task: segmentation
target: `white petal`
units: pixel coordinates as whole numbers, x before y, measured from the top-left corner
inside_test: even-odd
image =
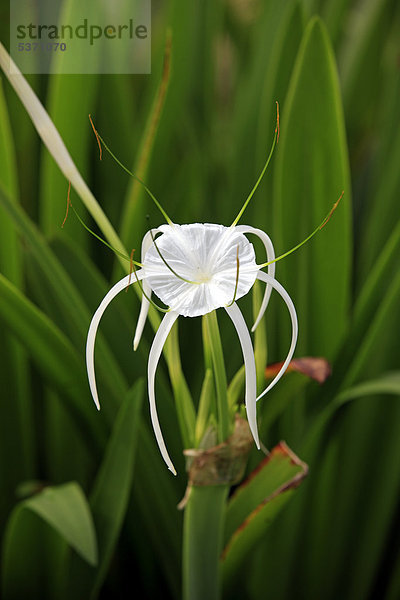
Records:
[[[244,360],[246,381],[245,400],[246,409],[248,421],[252,434],[258,449],[260,449],[260,445],[256,417],[256,370],[253,347],[248,329],[242,314],[236,303],[231,306],[225,308],[230,317],[237,331],[241,346]]]
[[[147,317],[150,303],[146,296],[151,297],[151,287],[145,279],[143,285],[143,289],[144,293],[142,297],[141,307],[137,324],[134,337],[133,345],[133,349],[136,350],[140,341],[141,337]],[[141,252],[141,261],[143,262],[146,253],[152,244],[153,242],[152,238],[159,230],[158,228],[150,230],[145,234],[142,241]]]
[[[142,285],[144,294],[142,296],[141,306],[139,315],[135,331],[133,343],[133,348],[135,352],[139,344],[147,317],[150,303],[146,296],[151,297],[151,289],[149,285],[145,279]]]
[[[136,272],[136,275],[126,276],[113,286],[103,299],[92,318],[88,333],[86,347],[86,360],[89,383],[92,395],[97,408],[100,410],[100,406],[98,398],[95,376],[94,359],[94,350],[96,334],[100,320],[106,308],[116,295],[127,287],[130,283],[132,284],[136,282],[136,277],[141,280],[145,275],[142,269]]]
[[[158,363],[164,344],[173,325],[179,315],[171,311],[165,315],[157,331],[149,354],[148,365],[148,389],[150,408],[150,412],[153,428],[159,448],[163,458],[171,472],[176,476],[176,471],[168,454],[162,434],[158,419],[155,398],[155,375]]]
[[[239,260],[239,275],[236,298],[239,298],[248,293],[256,278],[257,270],[253,245],[234,227],[229,228],[216,224],[205,224],[196,223],[187,225],[160,226],[162,234],[157,240],[157,246],[170,269],[160,257],[153,244],[147,252],[143,264],[148,282],[156,295],[174,311],[184,316],[194,317],[206,314],[231,302],[235,291],[237,274],[237,256]]]
[[[237,229],[244,234],[251,233],[259,237],[265,246],[268,262],[275,260],[275,254],[272,242],[268,235],[262,230],[245,225],[242,226],[237,226]],[[272,290],[271,286],[267,284],[262,303],[256,320],[252,328],[252,332],[254,332],[262,318],[268,305]],[[273,263],[268,266],[268,273],[271,277],[275,277],[275,263]]]
[[[296,311],[293,303],[288,293],[278,281],[262,271],[258,271],[257,278],[269,284],[281,295],[287,306],[290,314],[292,325],[292,337],[290,349],[284,363],[276,376],[263,392],[257,397],[257,401],[262,397],[271,389],[272,389],[282,376],[287,368],[292,358],[296,346],[298,331],[298,324]]]

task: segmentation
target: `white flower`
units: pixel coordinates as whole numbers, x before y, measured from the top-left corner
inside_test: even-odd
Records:
[[[248,293],[256,278],[257,269],[253,247],[242,233],[233,228],[212,224],[191,224],[189,225],[164,225],[157,230],[163,234],[157,243],[158,252],[153,243],[146,252],[143,261],[143,266],[148,284],[152,290],[162,301],[174,311],[184,316],[194,317],[203,315],[228,304],[232,301],[236,280],[238,258],[240,266],[240,275],[237,288],[236,299]],[[183,279],[173,276],[171,269],[178,273]],[[164,257],[165,262],[161,259],[160,254]]]
[[[96,334],[100,319],[111,300],[131,283],[141,280],[144,294],[134,339],[134,350],[139,343],[149,308],[149,298],[152,292],[169,308],[156,334],[150,351],[148,363],[148,391],[152,424],[161,453],[169,469],[176,475],[175,469],[166,449],[158,420],[155,397],[155,373],[162,350],[171,329],[178,316],[194,317],[204,315],[218,308],[225,308],[237,331],[243,353],[246,377],[245,403],[249,425],[257,447],[260,448],[256,417],[256,401],[266,394],[281,378],[291,359],[296,345],[298,328],[295,307],[287,292],[275,278],[275,263],[269,264],[267,274],[261,270],[262,266],[256,264],[254,248],[244,234],[254,234],[260,238],[265,247],[269,263],[275,260],[273,245],[267,234],[260,230],[249,226],[236,226],[226,227],[216,224],[199,224],[177,225],[172,223],[147,232],[142,240],[142,268],[132,276],[126,276],[113,286],[102,301],[94,315],[88,333],[86,354],[89,383],[96,406],[100,409],[95,379],[94,360],[94,347]],[[251,337],[236,300],[248,293],[257,278],[267,284],[262,304],[253,329],[257,327],[265,311],[273,288],[280,294],[288,307],[292,324],[292,338],[289,352],[281,369],[263,392],[256,398],[256,370]]]
[[[134,277],[126,276],[109,291],[94,314],[88,333],[86,354],[89,383],[96,406],[100,408],[95,380],[94,363],[94,348],[96,332],[103,312],[114,297],[128,285],[138,280],[143,280],[143,299],[134,339],[134,349],[138,345],[143,329],[149,306],[148,298],[153,292],[170,307],[155,336],[149,357],[148,368],[148,386],[152,423],[162,455],[170,470],[175,473],[163,440],[157,416],[154,389],[155,372],[166,338],[178,316],[200,316],[219,308],[224,307],[232,320],[237,331],[243,352],[246,375],[245,401],[249,424],[256,443],[259,448],[256,415],[256,401],[266,394],[280,379],[292,358],[297,338],[297,318],[294,306],[288,294],[275,278],[274,251],[270,238],[263,231],[247,226],[236,226],[257,188],[267,168],[279,137],[279,107],[277,102],[277,118],[274,138],[270,153],[259,177],[231,227],[212,224],[175,225],[170,220],[156,199],[144,183],[138,179],[169,223],[147,233],[142,242],[142,269],[137,272]],[[253,327],[253,332],[265,312],[273,288],[280,294],[288,307],[292,323],[292,340],[288,355],[281,369],[265,390],[256,399],[256,372],[251,338],[243,317],[235,301],[248,293],[257,278],[267,284],[259,314]],[[106,243],[120,254],[124,253],[123,244],[79,173],[50,117],[0,42],[0,66],[23,103],[43,141],[63,173],[75,189],[107,239]],[[266,264],[256,265],[253,245],[246,239],[245,234],[255,234],[263,241],[268,257],[268,275],[262,271]],[[343,195],[343,191],[340,197],[319,227],[302,242],[278,258],[283,258],[301,246],[325,226]],[[96,136],[125,171],[139,179],[121,164],[98,134],[92,123]],[[154,242],[153,236],[159,233],[160,237]]]

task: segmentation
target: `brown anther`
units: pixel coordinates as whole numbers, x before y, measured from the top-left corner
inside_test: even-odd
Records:
[[[71,186],[71,182],[69,181],[68,191],[67,196],[67,204],[65,216],[61,226],[61,228],[63,228],[67,219],[69,211],[69,207],[71,203],[70,200],[70,194]]]
[[[93,130],[96,137],[99,148],[99,159],[102,160],[102,148],[99,136],[97,131],[95,127],[90,114],[89,115],[89,119]]]
[[[319,229],[321,230],[328,223],[334,212],[338,206],[344,194],[344,190],[343,190],[340,196],[333,206],[331,210],[326,218],[321,225]]]
[[[276,101],[277,111],[277,116],[275,133],[277,134],[277,138],[276,142],[278,145],[279,139],[280,128],[279,121],[279,105],[278,101]]]

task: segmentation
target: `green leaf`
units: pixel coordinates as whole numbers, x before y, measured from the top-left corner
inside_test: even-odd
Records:
[[[392,574],[390,582],[388,586],[388,591],[386,596],[386,600],[397,600],[400,595],[400,551],[397,551],[397,553],[395,561],[395,565],[392,571]]]
[[[343,96],[350,136],[354,137],[357,132],[358,136],[361,129],[364,133],[373,125],[376,118],[377,100],[381,91],[382,65],[382,53],[385,47],[384,41],[387,37],[392,17],[392,0],[383,0],[379,2],[372,0],[367,0],[363,2],[363,10],[353,15],[352,26],[354,33],[351,40],[348,38],[341,51],[341,73]],[[371,85],[372,80],[376,85]]]
[[[268,402],[263,403],[260,409],[260,439],[268,439],[268,434],[273,423],[283,414],[286,416],[286,412],[292,416],[296,405],[299,404],[301,410],[304,391],[310,382],[308,378],[298,373],[287,373],[282,379],[279,386],[276,386],[268,395]],[[296,425],[292,429],[296,430],[290,432],[294,436],[300,429],[300,422],[296,421]],[[285,433],[289,434],[290,428],[289,431],[285,428]]]
[[[193,486],[190,490],[190,494],[184,515],[183,554],[183,599],[188,600],[217,600],[221,597],[219,591],[220,581],[219,555],[222,547],[223,529],[223,520],[225,513],[226,503],[229,487],[225,485]]]
[[[254,32],[251,37],[253,58],[247,67],[241,70],[236,86],[233,108],[233,117],[229,117],[229,126],[233,131],[233,139],[228,139],[224,149],[228,156],[232,155],[230,170],[229,191],[228,196],[229,200],[220,218],[227,214],[234,216],[254,183],[265,161],[267,152],[270,147],[274,132],[276,101],[282,102],[281,92],[286,92],[287,79],[290,75],[293,60],[302,31],[302,20],[293,0],[276,3],[267,2],[259,4],[261,16],[254,22]],[[255,210],[256,218],[270,231],[271,227],[267,219],[265,207],[258,197],[248,210]],[[212,206],[213,213],[219,218],[218,206]],[[282,73],[277,72],[276,60],[279,60]],[[221,201],[228,195],[223,188],[221,195]],[[283,48],[285,54],[280,54],[286,35],[286,47]],[[268,173],[262,186],[268,186]],[[296,22],[291,20],[297,16]],[[232,211],[232,207],[239,207]]]
[[[3,92],[2,84],[0,82],[0,184],[4,191],[15,201],[17,197],[18,190],[17,175],[15,152],[9,120]],[[1,208],[0,213],[0,267],[1,271],[16,283],[21,284],[21,258],[15,231],[10,218]]]
[[[400,394],[400,372],[398,371],[384,374],[376,380],[366,381],[344,391],[338,396],[334,403],[337,407],[350,401],[364,396],[384,394]]]
[[[8,197],[0,192],[0,204],[6,208],[7,212],[12,218],[21,234],[29,245],[30,252],[37,268],[32,283],[46,308],[57,323],[64,324],[66,332],[83,354],[83,350],[90,318],[90,314],[80,294],[34,224],[19,206],[11,202]],[[114,401],[114,407],[108,406],[109,402],[104,408],[109,415],[119,403],[119,398],[126,392],[126,383],[115,360],[100,336],[96,354],[97,360],[104,366],[101,370],[102,377],[108,382],[108,390]]]
[[[400,295],[400,273],[396,273],[384,294],[381,293],[381,300],[371,321],[365,321],[363,335],[355,354],[349,362],[346,377],[342,379],[342,386],[348,386],[368,376],[377,376],[384,370],[398,367],[398,337],[397,333],[400,325],[400,317],[398,310]]]
[[[141,181],[146,181],[149,166],[152,156],[153,148],[163,110],[169,82],[171,66],[171,34],[167,31],[167,36],[162,74],[155,96],[148,114],[145,127],[141,138],[137,155],[132,171]],[[143,186],[139,180],[133,179],[129,184],[121,219],[121,238],[125,244],[129,244],[138,234],[138,224],[142,229],[145,222],[144,216],[147,210],[146,204],[144,200],[145,191]]]
[[[30,398],[26,373],[28,366],[26,357],[19,343],[6,333],[4,323],[0,321],[0,336],[2,348],[2,355],[0,363],[0,388],[4,390],[0,400],[0,438],[2,442],[2,450],[0,454],[0,478],[3,492],[0,498],[0,528],[13,502],[13,491],[19,480],[32,476],[35,457],[32,424],[32,405]],[[0,186],[15,203],[18,189],[15,149],[2,85],[0,81]],[[21,251],[14,225],[4,209],[0,206],[0,272],[13,282],[19,289],[23,286],[23,269]],[[20,450],[15,456],[11,467],[9,457],[15,446],[15,439],[20,439]]]
[[[179,476],[175,479],[166,468],[158,450],[151,427],[142,426],[139,430],[137,453],[136,480],[138,484],[134,486],[132,497],[133,502],[127,516],[127,532],[134,545],[139,568],[143,572],[155,572],[158,579],[161,572],[168,582],[170,588],[175,592],[173,597],[179,597],[180,593],[181,555],[182,521],[181,515],[177,509],[177,505],[184,493],[185,477],[180,475],[184,470],[183,460],[180,468],[176,461]],[[145,538],[146,544],[142,545]]]
[[[141,376],[145,371],[149,349],[149,345],[145,339],[142,340],[136,352],[132,354],[132,337],[140,306],[132,290],[128,290],[128,293],[122,293],[116,301],[116,311],[111,307],[101,325],[101,332],[106,340],[111,352],[128,381],[134,381],[136,377]],[[110,284],[87,255],[82,253],[81,249],[69,238],[60,233],[51,240],[50,246],[73,283],[78,290],[85,290],[84,298],[89,314],[93,314],[99,304],[99,299],[103,298],[110,288]],[[119,335],[115,336],[117,330]]]
[[[286,446],[285,442],[280,442],[242,485],[238,488],[228,504],[225,529],[225,548],[222,555],[222,563],[224,579],[227,583],[232,583],[234,576],[240,572],[240,564],[254,545],[262,539],[270,523],[275,517],[307,474],[309,468]]]
[[[43,600],[50,600],[54,598],[64,600],[65,594],[66,581],[62,576],[62,571],[69,553],[69,547],[65,540],[51,527],[45,525],[41,517],[31,510],[19,510],[17,519],[10,519],[6,532],[8,536],[3,538],[2,574],[1,592],[3,600],[18,600],[22,598],[39,598]]]
[[[322,17],[327,26],[331,39],[335,46],[338,38],[343,34],[343,24],[346,23],[346,19],[348,15],[349,8],[351,8],[352,0],[325,0],[321,6]]]
[[[174,0],[169,3],[167,21],[173,33],[173,62],[169,87],[160,124],[155,141],[152,155],[157,158],[150,167],[149,183],[155,183],[157,187],[151,186],[157,198],[162,191],[161,198],[165,201],[174,198],[173,203],[167,203],[168,210],[172,210],[179,201],[175,194],[177,189],[170,185],[171,179],[178,172],[176,161],[169,161],[169,150],[176,141],[177,130],[181,132],[183,119],[188,111],[187,101],[195,89],[199,89],[198,73],[193,67],[196,61],[196,46],[198,30],[198,24],[197,20],[199,5],[195,7],[186,3]],[[177,123],[176,117],[177,113],[181,116]],[[158,64],[161,68],[161,55]],[[154,98],[154,87],[151,91]],[[161,77],[161,74],[157,80],[157,85]]]
[[[397,316],[397,311],[391,312],[391,307],[396,305],[397,300],[396,291],[398,275],[398,258],[400,250],[400,223],[398,223],[375,262],[374,266],[370,271],[355,304],[352,322],[345,342],[335,364],[335,371],[338,377],[331,381],[331,385],[336,387],[352,384],[360,374],[362,370],[366,368],[365,377],[370,374],[372,365],[376,371],[378,363],[380,368],[394,355],[388,344],[389,339],[393,333],[393,317]],[[382,355],[378,355],[376,348],[368,340],[374,329],[381,332],[384,339],[384,345]],[[385,331],[381,330],[381,324],[378,324],[384,314],[388,315],[388,327]],[[371,350],[366,353],[367,346]]]
[[[99,471],[96,478],[90,498],[90,503],[98,534],[100,553],[100,563],[92,593],[95,597],[101,585],[107,571],[123,522],[129,499],[132,484],[141,411],[143,403],[144,389],[144,382],[141,378],[129,392],[119,412]]]
[[[267,149],[271,143],[271,137],[276,117],[276,101],[279,105],[282,120],[285,116],[285,105],[289,83],[295,61],[304,30],[304,12],[302,3],[298,1],[287,2],[273,41],[267,67],[260,105],[260,114],[257,132],[257,158],[261,164],[265,159]],[[260,197],[253,202],[253,212],[258,222],[265,224],[266,229],[272,235],[271,211],[272,207],[270,200],[272,193],[272,178],[267,175],[263,184],[266,190],[264,203]],[[266,206],[270,217],[267,223]]]
[[[333,357],[347,329],[350,295],[351,239],[351,212],[349,171],[343,114],[335,62],[328,36],[321,20],[314,17],[306,28],[293,71],[286,101],[276,162],[274,212],[279,253],[291,248],[314,230],[344,190],[344,197],[330,223],[310,243],[279,264],[279,278],[283,280],[292,296],[298,312],[300,334],[297,351],[303,355],[323,355],[329,359]]]
[[[400,481],[399,475],[393,467],[400,460],[400,448],[397,426],[400,405],[397,398],[385,399],[387,395],[400,395],[400,371],[385,374],[375,380],[367,381],[342,392],[321,414],[310,431],[302,451],[320,470],[316,473],[317,487],[304,497],[303,526],[308,532],[310,546],[308,568],[308,577],[318,589],[332,589],[332,598],[340,595],[343,588],[338,574],[347,572],[347,561],[342,550],[344,543],[354,557],[351,573],[346,581],[346,592],[349,598],[356,596],[365,597],[377,573],[385,547],[389,543],[392,523],[395,517]],[[321,547],[321,539],[328,539],[330,543],[324,554],[323,562],[314,577],[315,564]],[[320,448],[336,446],[336,459],[326,466],[327,455]],[[363,400],[346,409],[340,420],[331,419],[341,407],[357,399]],[[336,517],[331,523],[328,517],[334,511]],[[348,533],[350,527],[354,535],[349,541]],[[311,507],[313,514],[312,519],[308,513]],[[314,503],[318,503],[318,508],[313,508]],[[320,488],[322,482],[325,493]]]
[[[27,597],[49,599],[56,598],[64,598],[66,582],[64,578],[67,555],[67,544],[71,547],[91,565],[97,565],[97,545],[94,527],[88,503],[79,485],[75,481],[55,487],[47,487],[34,496],[18,504],[10,516],[4,536],[3,545],[2,579],[3,595],[6,600],[16,600]]]
[[[52,488],[46,488],[43,492],[24,502],[24,507],[35,512],[61,535],[80,556],[93,566],[97,566],[97,549],[96,536],[90,510],[86,499],[79,485],[73,482]]]
[[[173,589],[179,586],[179,557],[180,551],[179,514],[175,507],[183,491],[176,491],[176,487],[180,488],[181,482],[176,478],[171,478],[162,461],[150,423],[143,422],[138,433],[138,459],[135,469],[140,486],[134,486],[132,507],[128,512],[126,525],[130,539],[134,540],[134,552],[141,556],[138,568],[145,569],[149,559],[145,554],[141,543],[142,539],[149,539],[148,552],[157,556],[157,564],[166,575]],[[125,366],[125,373],[129,380],[135,379],[137,375],[145,372],[149,346],[143,338],[136,353],[132,352],[132,335],[137,308],[131,305],[136,303],[134,295],[121,293],[117,310],[111,310],[102,324],[102,330],[120,366]],[[85,300],[91,310],[96,309],[100,297],[104,296],[108,288],[108,284],[95,267],[80,251],[73,252],[70,241],[61,236],[53,246],[60,260],[79,289],[87,289]],[[163,369],[160,369],[157,378],[159,417],[166,435],[168,448],[176,458],[178,470],[184,479],[184,465],[182,455],[182,444],[168,378]],[[163,536],[170,541],[167,548],[163,541]],[[103,409],[99,415],[94,414],[95,419],[102,418]],[[120,333],[115,337],[115,330]]]
[[[400,160],[400,117],[398,109],[398,100],[400,92],[400,74],[396,66],[396,59],[393,57],[389,64],[386,75],[385,95],[378,112],[380,119],[377,124],[380,145],[378,149],[374,165],[374,170],[368,188],[368,196],[359,209],[363,212],[360,216],[361,223],[364,224],[361,234],[359,257],[357,268],[358,283],[364,283],[388,239],[398,224],[398,191],[400,187],[400,171],[398,167]]]
[[[19,529],[22,525],[21,516],[24,511],[32,511],[57,532],[83,559],[93,566],[97,565],[97,547],[96,536],[92,518],[88,503],[83,492],[75,481],[55,487],[48,487],[34,496],[20,503],[14,510],[9,520],[5,534],[4,543],[4,562],[3,567],[4,585],[7,590],[9,573],[15,572],[15,566],[12,562],[18,559],[18,552],[14,545],[18,539]]]
[[[70,595],[75,597],[96,598],[106,575],[118,538],[124,519],[130,495],[133,477],[141,409],[143,404],[144,386],[143,380],[139,380],[128,393],[117,415],[107,447],[90,496],[90,505],[96,529],[99,549],[99,562],[96,573],[81,562],[75,561],[73,565],[71,583],[73,591]]]
[[[396,397],[388,400],[388,413],[389,417],[380,429],[380,436],[373,448],[362,448],[362,460],[371,465],[371,470],[362,482],[363,498],[368,497],[368,501],[360,512],[358,500],[349,484],[346,489],[351,490],[352,502],[345,502],[346,512],[350,512],[347,523],[352,523],[354,514],[357,525],[357,533],[354,539],[353,546],[354,562],[352,566],[351,581],[349,581],[349,598],[354,597],[358,594],[365,597],[373,587],[376,577],[380,571],[382,558],[390,547],[393,539],[393,525],[398,514],[398,503],[400,484],[400,474],[394,467],[400,463],[400,447],[397,424],[400,418],[400,388],[398,384]],[[377,397],[372,420],[378,414],[379,408],[379,397]],[[359,460],[350,474],[354,482],[354,474],[359,472]],[[343,531],[339,546],[343,549],[345,536]],[[373,463],[376,456],[382,459]],[[367,522],[369,527],[364,527]],[[356,447],[356,457],[358,451]],[[374,423],[376,427],[376,418]]]
[[[0,274],[0,315],[11,329],[29,349],[38,366],[47,369],[49,379],[59,383],[65,390],[69,389],[78,369],[78,359],[70,344],[57,328],[52,324],[44,314],[37,308],[10,282]]]
[[[61,170],[77,192],[99,226],[110,245],[122,252],[126,253],[119,238],[108,219],[81,176],[70,156],[61,137],[40,101],[21,73],[11,73],[8,68],[10,58],[4,46],[0,43],[0,60],[3,71],[29,114],[35,127],[46,146]]]
[[[105,339],[111,355],[129,382],[133,382],[140,375],[144,374],[148,350],[147,344],[143,344],[137,353],[132,352],[132,334],[134,327],[135,310],[128,311],[137,307],[134,294],[131,289],[128,293],[122,293],[107,313],[101,324],[99,339],[100,344],[96,348],[96,368],[97,378],[106,414],[93,412],[93,419],[102,419],[106,416],[106,421],[112,423],[107,410],[112,404],[108,398],[109,389],[114,394],[103,378],[104,367],[110,363],[102,357],[101,342]],[[64,473],[64,480],[74,479],[80,482],[86,489],[94,470],[97,458],[81,444],[77,438],[75,425],[66,412],[67,408],[55,397],[45,399],[46,429],[47,433],[46,444],[48,450],[47,467],[51,481],[60,482],[59,474]],[[89,314],[93,314],[97,307],[100,299],[104,297],[110,286],[97,268],[82,251],[82,248],[62,232],[51,240],[51,248],[76,289],[81,291]],[[61,308],[59,302],[55,302],[47,282],[35,261],[29,260],[30,270],[34,284],[34,296],[46,310],[46,314],[54,319],[56,323],[68,332],[70,323],[68,317],[61,319]],[[81,326],[82,339],[77,348],[79,354],[83,354],[85,337],[88,325]],[[118,404],[123,398],[115,397]],[[87,400],[91,404],[90,394]],[[82,366],[85,358],[82,356]],[[109,375],[105,373],[107,381]]]
[[[54,324],[36,307],[26,298],[5,278],[0,273],[0,317],[6,322],[7,326],[19,339],[31,355],[33,360],[40,370],[45,380],[58,391],[63,397],[68,399],[67,407],[91,440],[99,442],[104,436],[104,421],[92,418],[94,414],[91,405],[83,365],[70,343]],[[81,399],[88,399],[84,403]]]
[[[89,158],[88,147],[92,139],[92,129],[87,115],[95,110],[95,94],[99,77],[95,74],[88,75],[76,74],[72,77],[63,73],[65,53],[56,51],[52,56],[51,76],[48,81],[46,107],[49,114],[84,177],[87,175]],[[51,156],[48,152],[44,152],[41,161],[40,194],[40,221],[42,230],[45,235],[51,236],[59,230],[64,218],[66,208],[68,183]],[[65,235],[71,236],[76,244],[84,245],[88,240],[84,230],[77,221],[72,219],[65,231]],[[63,0],[61,8],[60,23],[66,23],[71,22],[71,16],[79,10],[80,0]],[[95,44],[91,50],[96,53]]]
[[[336,412],[344,405],[351,401],[364,398],[372,395],[391,394],[400,394],[400,371],[393,371],[382,375],[376,379],[366,381],[342,391],[319,415],[315,420],[309,430],[302,446],[302,451],[308,458],[317,453],[317,446],[321,439],[327,425]]]
[[[362,442],[369,444],[364,432],[369,428],[375,430],[381,407],[381,395],[400,394],[400,372],[386,373],[375,380],[367,381],[344,391],[321,412],[306,435],[302,448],[302,454],[318,469],[315,486],[302,498],[303,510],[299,509],[299,513],[302,517],[303,527],[307,528],[309,539],[309,577],[316,589],[333,583],[332,578],[337,578],[343,559],[341,549],[348,527],[358,532],[356,536],[366,536],[365,543],[360,546],[353,564],[352,575],[357,565],[361,566],[360,574],[368,561],[370,570],[361,577],[352,576],[355,586],[360,589],[361,583],[366,588],[373,575],[374,564],[382,553],[384,540],[397,496],[397,482],[394,473],[390,472],[392,463],[390,459],[381,461],[379,469],[373,476],[371,465],[365,484],[360,474],[360,463],[367,454]],[[358,411],[349,424],[356,421],[360,429],[360,441],[347,450],[352,453],[343,466],[343,436],[333,434],[335,422],[334,418],[341,408],[354,400],[361,400],[366,403],[366,410],[362,411],[363,403],[358,406]],[[325,539],[328,535],[331,542],[323,565],[318,569],[318,576],[312,576],[321,546],[321,539]],[[385,456],[396,456],[398,452],[395,447],[399,436],[395,436],[391,439],[389,435],[380,441],[380,449],[385,448]],[[368,407],[367,399],[372,396],[377,396],[376,409],[372,414]],[[333,530],[326,515],[331,514],[335,510],[335,526]],[[362,515],[360,513],[359,500],[360,496],[364,499]],[[311,518],[307,506],[313,506],[314,501],[316,505]],[[352,488],[352,480],[357,479],[357,494]],[[371,446],[372,457],[376,454],[376,448]],[[339,482],[342,490],[340,494],[336,491]],[[372,476],[375,486],[370,486]],[[357,520],[360,514],[361,523]],[[350,580],[346,583],[350,588]],[[339,423],[347,422],[342,419]],[[301,535],[298,531],[295,536]]]
[[[146,372],[148,355],[150,346],[146,339],[142,339],[135,353],[132,349],[132,340],[135,323],[139,309],[139,305],[133,292],[120,294],[115,307],[111,307],[101,326],[101,330],[119,367],[124,373],[128,381],[134,381]],[[77,288],[85,290],[85,301],[91,313],[97,308],[100,298],[104,297],[109,289],[109,284],[96,267],[78,248],[74,248],[71,240],[60,236],[52,241],[52,248]],[[168,436],[168,446],[173,453],[180,454],[182,446],[176,421],[174,406],[169,379],[164,370],[160,369],[157,375],[157,383],[159,402],[159,414],[160,420],[172,434]],[[101,377],[106,364],[96,350],[96,357],[98,377]],[[182,395],[182,409],[188,412],[192,409],[186,400],[186,396]],[[156,444],[154,450],[158,458],[159,454]],[[173,369],[177,368],[176,361],[173,361]],[[114,334],[118,330],[118,337]]]

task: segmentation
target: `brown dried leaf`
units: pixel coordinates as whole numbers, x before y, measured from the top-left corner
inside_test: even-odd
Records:
[[[331,374],[331,367],[329,362],[325,358],[319,357],[303,357],[292,360],[289,364],[286,373],[293,372],[298,372],[316,381],[320,384],[324,383]],[[265,375],[266,379],[272,379],[279,371],[283,364],[283,362],[268,365],[265,370]]]

